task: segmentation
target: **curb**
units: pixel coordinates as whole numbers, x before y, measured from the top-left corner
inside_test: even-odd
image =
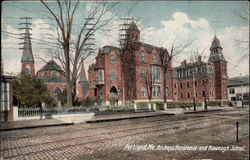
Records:
[[[196,111],[184,112],[184,114],[188,114],[199,113],[214,112],[218,111],[222,111],[224,109],[216,109],[212,110],[208,110],[206,111],[204,110],[200,111]]]
[[[10,128],[0,129],[0,131],[7,131],[18,130],[27,129],[42,128],[48,127],[63,126],[72,125],[75,123],[62,123],[60,124],[43,125],[33,126],[22,127]]]
[[[90,120],[85,122],[88,123],[97,123],[102,122],[117,121],[131,119],[147,118],[149,117],[164,116],[168,115],[172,116],[176,114],[172,113],[167,113],[165,114],[150,115],[143,116],[139,116],[127,117],[116,118],[104,119]]]

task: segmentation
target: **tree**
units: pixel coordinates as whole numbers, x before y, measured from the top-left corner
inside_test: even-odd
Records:
[[[112,8],[116,6],[117,3],[110,2],[104,1],[94,3],[88,15],[88,12],[85,20],[83,18],[83,23],[76,27],[75,16],[76,18],[76,12],[80,10],[80,4],[79,0],[75,1],[75,2],[63,0],[57,0],[57,4],[58,10],[53,10],[48,4],[43,1],[45,0],[40,0],[41,2],[46,8],[52,16],[57,26],[57,35],[58,35],[57,39],[62,48],[63,52],[59,52],[58,56],[55,57],[61,62],[65,71],[67,84],[67,105],[72,107],[72,97],[75,97],[76,91],[76,82],[79,76],[80,72],[81,65],[86,58],[93,53],[93,48],[90,47],[94,44],[88,42],[91,39],[93,39],[93,34],[108,23],[109,23],[112,17],[105,18],[105,16]],[[77,32],[78,28],[80,30]],[[59,12],[59,15],[56,13]],[[77,33],[78,34],[72,34]]]
[[[54,99],[50,96],[50,95],[45,85],[38,79],[36,77],[25,74],[21,74],[20,78],[16,78],[14,81],[13,86],[13,94],[20,103],[21,106],[30,107],[35,107],[33,106],[40,107],[42,102],[49,103]]]
[[[173,58],[174,58],[185,51],[192,43],[192,41],[191,40],[187,42],[180,44],[181,43],[177,43],[177,40],[176,37],[170,46],[169,49],[164,49],[161,51],[157,52],[160,58],[161,66],[162,66],[163,76],[163,86],[164,92],[163,90],[164,100],[164,109],[168,108],[167,107],[167,94],[166,90],[167,85],[167,81],[166,76],[167,78],[168,71],[170,71],[172,66],[172,62]]]

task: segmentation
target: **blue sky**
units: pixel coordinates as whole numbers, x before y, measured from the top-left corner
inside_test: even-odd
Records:
[[[244,74],[248,74],[248,60],[237,66],[237,61],[235,60],[246,53],[241,52],[241,46],[235,42],[235,40],[242,39],[249,39],[248,34],[248,26],[240,21],[238,14],[240,14],[243,8],[247,6],[247,1],[173,1],[128,1],[126,2],[120,2],[110,14],[112,14],[118,18],[126,16],[131,8],[132,10],[130,15],[139,20],[139,28],[141,31],[141,40],[154,45],[168,47],[168,43],[171,43],[172,33],[177,33],[181,38],[180,42],[183,42],[188,39],[195,39],[194,43],[190,48],[189,53],[196,49],[202,50],[204,47],[206,50],[205,54],[207,58],[209,54],[209,46],[214,35],[215,31],[223,46],[225,56],[229,62],[229,76],[237,76],[240,70],[245,70]],[[41,30],[43,23],[48,23],[47,17],[48,12],[40,2],[9,2],[5,1],[2,5],[2,23],[1,21],[2,30],[15,33],[21,33],[18,29],[18,23],[22,22],[19,17],[27,16],[32,17],[33,29],[32,33],[34,38],[41,39]],[[2,39],[2,43],[5,72],[19,72],[21,64],[20,63],[21,50],[16,49],[21,47],[16,44],[21,42],[6,34],[3,34]],[[118,33],[115,29],[112,33],[107,34],[97,33],[96,38],[98,47],[110,44],[116,46],[115,39]],[[81,2],[82,7],[81,12],[77,12],[77,21],[80,22],[83,14],[90,2]],[[40,47],[34,44],[33,45],[33,50],[35,57],[43,54]],[[189,56],[188,54],[184,54],[183,56],[177,57],[177,63]],[[36,71],[41,67],[42,63],[37,58]],[[52,25],[48,24],[48,28],[54,29]],[[20,65],[10,65],[15,62]],[[111,24],[116,25],[117,21]]]

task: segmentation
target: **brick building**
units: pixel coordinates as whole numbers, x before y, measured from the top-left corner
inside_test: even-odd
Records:
[[[137,102],[146,101],[163,101],[163,75],[161,63],[159,55],[160,52],[167,52],[167,50],[163,48],[154,46],[140,41],[140,32],[135,23],[133,21],[129,26],[127,30],[127,43],[123,50],[117,47],[111,46],[105,46],[99,50],[98,54],[96,58],[96,62],[90,66],[88,72],[90,87],[90,91],[89,96],[95,98],[100,98],[103,103],[109,104],[110,97],[115,97],[118,104],[122,104],[122,102],[129,102],[133,101]],[[172,75],[172,69],[171,62],[169,62],[169,68],[167,72],[167,82],[166,91],[168,95],[167,97],[168,101],[172,101],[173,98],[172,93],[173,80]],[[153,81],[149,82],[151,78],[155,80]]]
[[[215,36],[212,42],[210,49],[210,55],[207,63],[201,60],[201,56],[198,56],[197,61],[192,63],[187,63],[185,59],[180,66],[174,68],[174,84],[173,88],[174,92],[174,100],[177,101],[190,102],[194,100],[194,96],[196,101],[204,101],[205,99],[211,101],[227,101],[227,78],[228,80],[227,72],[227,62],[224,57],[223,54],[219,39]]]
[[[164,84],[163,81],[163,68],[159,57],[160,53],[165,52],[168,54],[166,49],[141,42],[140,39],[140,32],[135,23],[132,21],[127,30],[127,44],[123,50],[117,47],[111,46],[105,46],[99,50],[95,63],[90,66],[88,72],[90,87],[89,96],[93,98],[99,98],[108,105],[109,103],[110,97],[115,97],[118,103],[136,101],[134,102],[153,101],[163,101]],[[169,65],[166,76],[167,82],[165,93],[166,92],[168,101],[173,101],[192,102],[195,95],[195,100],[200,102],[205,100],[214,101],[227,101],[227,62],[223,55],[219,39],[215,35],[210,48],[210,54],[208,62],[201,61],[201,56],[197,57],[197,61],[192,63],[187,63],[185,59],[180,66],[172,68],[172,62],[169,62]],[[149,81],[151,86],[149,88]]]
[[[62,69],[53,59],[49,61],[40,69],[36,72],[35,71],[35,63],[33,55],[28,26],[26,26],[24,40],[24,44],[22,56],[21,61],[22,66],[21,68],[21,72],[35,76],[41,80],[47,87],[48,90],[55,99],[57,99],[57,96],[63,92],[66,88],[67,83],[66,82],[65,73]],[[76,97],[81,100],[85,98],[88,92],[88,81],[87,81],[84,69],[84,64],[82,64],[78,83],[76,87]]]

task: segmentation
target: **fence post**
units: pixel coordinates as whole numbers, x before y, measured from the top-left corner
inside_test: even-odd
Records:
[[[239,136],[238,138],[238,132],[239,122],[237,120],[236,125],[236,140],[238,143],[239,139],[238,140]]]

